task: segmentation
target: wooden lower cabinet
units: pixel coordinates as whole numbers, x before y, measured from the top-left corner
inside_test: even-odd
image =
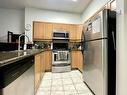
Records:
[[[71,65],[72,69],[79,69],[82,73],[83,71],[83,56],[81,51],[71,51]]]
[[[35,68],[34,66],[35,70],[35,95],[36,95],[37,90],[39,86],[45,72],[46,71],[51,71],[51,60],[52,56],[51,58],[52,52],[50,51],[45,51],[39,54],[35,55]]]
[[[45,67],[45,71],[51,71],[52,58],[52,51],[48,50],[49,51],[44,51],[44,57]]]
[[[35,68],[34,66],[35,70],[35,82],[34,80],[35,84],[35,93],[36,93],[39,86],[42,78],[45,71],[45,67],[44,58],[44,54],[42,51],[42,53],[35,55]]]

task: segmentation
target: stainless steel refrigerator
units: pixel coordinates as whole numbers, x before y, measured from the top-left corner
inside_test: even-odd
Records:
[[[115,95],[116,79],[116,13],[115,11],[111,11],[108,9],[104,9],[104,10],[100,12],[87,22],[86,27],[87,25],[87,31],[85,32],[84,49],[84,68],[83,77],[84,81],[91,90],[95,95]]]

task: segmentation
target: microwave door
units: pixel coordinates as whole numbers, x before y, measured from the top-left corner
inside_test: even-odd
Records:
[[[65,33],[54,33],[53,37],[54,36],[55,37],[65,37]]]

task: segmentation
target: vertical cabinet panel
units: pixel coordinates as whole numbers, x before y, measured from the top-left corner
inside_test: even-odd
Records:
[[[67,26],[68,25],[64,24],[53,23],[53,30],[64,31],[68,30],[67,29],[66,25]]]
[[[45,23],[45,29],[44,33],[45,33],[44,39],[50,41],[52,40],[52,36],[53,26],[51,23]]]
[[[33,39],[35,40],[40,39],[44,39],[44,34],[45,36],[44,32],[44,28],[45,30],[44,25],[44,24],[40,22],[34,22],[33,27],[34,25],[33,30]]]
[[[35,56],[35,94],[39,86],[40,80],[40,75],[41,77],[40,71],[41,67],[40,69],[41,56],[39,54]]]
[[[51,23],[47,23],[39,22],[34,22],[33,25],[33,40],[35,41],[40,40],[47,41],[51,41],[52,40],[52,36],[53,26]]]
[[[81,51],[78,51],[78,57],[79,55],[78,59],[79,57],[78,61],[79,60],[78,68],[82,73],[83,71],[83,56]]]
[[[79,64],[78,60],[78,56],[76,51],[71,51],[71,65],[73,69],[76,68],[78,68],[78,64]]]
[[[35,93],[36,93],[39,86],[42,78],[45,72],[45,65],[44,58],[44,54],[42,51],[42,53],[35,55],[35,63],[34,67],[35,71],[35,79],[34,77],[35,81],[34,79],[35,87]]]
[[[74,42],[76,40],[77,30],[77,26],[75,25],[70,25],[70,30],[69,28],[70,32],[69,30],[70,38],[70,42]]]
[[[34,26],[33,31],[34,31],[33,34],[33,39],[41,39],[43,35],[41,33],[43,30],[42,23],[34,23],[33,26]],[[40,35],[39,36],[39,34],[40,34]]]
[[[71,61],[71,65],[74,70],[76,68],[79,69],[82,73],[83,69],[83,59],[82,52],[80,51],[71,51],[71,57],[72,55]]]
[[[76,38],[77,39],[76,42],[81,42],[82,35],[83,29],[83,25],[78,25],[77,28],[77,32],[76,35],[77,33]]]
[[[53,27],[53,31],[58,30],[60,30],[61,26],[60,28],[60,24],[55,24],[54,22]]]
[[[40,68],[41,75],[41,79],[42,78],[45,72],[45,66],[44,57],[44,53],[41,53],[40,57],[41,55],[41,57],[40,61],[41,59],[40,64],[41,64],[40,66],[41,70]]]
[[[52,52],[50,51],[44,51],[44,57],[45,67],[45,71],[51,71],[52,59]]]

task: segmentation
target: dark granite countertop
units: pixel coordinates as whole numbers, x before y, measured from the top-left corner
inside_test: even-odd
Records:
[[[0,52],[0,67],[2,67],[3,66],[17,61],[30,56],[43,52],[45,50],[39,49],[35,49],[31,50],[33,49],[27,49],[29,50],[25,50],[17,51],[19,50],[11,51],[4,51]]]

